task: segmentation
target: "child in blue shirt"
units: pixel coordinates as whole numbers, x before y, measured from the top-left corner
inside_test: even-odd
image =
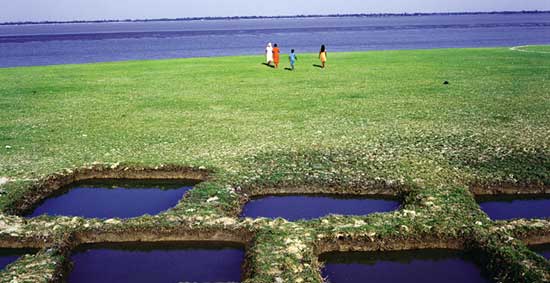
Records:
[[[293,49],[292,49],[290,54],[289,57],[291,68],[291,70],[294,70],[294,66],[296,61],[297,61],[297,57],[295,53],[294,54],[295,50]]]

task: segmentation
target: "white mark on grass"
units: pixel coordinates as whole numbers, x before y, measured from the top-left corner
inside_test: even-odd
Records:
[[[119,225],[118,224],[122,223],[121,221],[117,219],[112,218],[107,220],[104,222],[107,224]]]
[[[531,47],[530,46],[530,45],[526,45],[522,46],[519,46],[511,47],[510,50],[515,51],[529,53],[537,53],[546,54],[550,54],[550,52],[540,51],[525,50],[525,48]]]
[[[215,196],[213,197],[212,197],[206,200],[208,201],[205,202],[209,203],[216,202],[220,199],[216,196]]]
[[[0,177],[0,186],[2,186],[6,184],[10,181],[10,179],[6,177]]]

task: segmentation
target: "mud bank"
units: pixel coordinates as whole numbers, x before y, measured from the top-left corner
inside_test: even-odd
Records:
[[[476,196],[484,196],[507,195],[537,195],[550,194],[550,185],[540,184],[525,185],[507,184],[503,184],[501,185],[476,185],[470,186],[470,191]]]
[[[324,253],[339,252],[359,252],[382,251],[399,251],[421,249],[436,249],[459,250],[464,250],[466,247],[465,241],[459,238],[453,239],[440,239],[427,236],[423,237],[410,239],[393,239],[387,238],[378,240],[364,239],[356,239],[345,237],[335,240],[323,239],[317,242],[315,250],[316,254],[320,255]]]
[[[383,186],[366,188],[346,187],[310,186],[300,186],[296,187],[274,187],[258,188],[260,187],[245,188],[241,189],[242,194],[248,197],[258,197],[274,195],[287,195],[291,194],[310,195],[329,195],[344,196],[348,195],[361,196],[373,196],[396,197],[402,196],[408,190],[407,188]]]

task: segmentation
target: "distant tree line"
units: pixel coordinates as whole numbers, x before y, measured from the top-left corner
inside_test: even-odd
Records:
[[[545,14],[550,13],[550,11],[529,10],[531,11],[505,11],[483,12],[457,12],[435,13],[378,13],[364,14],[366,13],[350,14],[306,15],[299,15],[261,16],[243,16],[221,17],[196,17],[174,18],[142,19],[123,19],[115,20],[111,19],[95,20],[83,20],[61,21],[35,21],[13,22],[8,22],[0,23],[0,25],[21,25],[44,24],[63,24],[86,23],[110,23],[133,22],[156,22],[179,21],[190,21],[213,20],[230,20],[253,19],[281,19],[304,18],[316,18],[339,17],[387,17],[402,16],[406,17],[423,16],[438,16],[461,15],[483,15],[506,14]]]

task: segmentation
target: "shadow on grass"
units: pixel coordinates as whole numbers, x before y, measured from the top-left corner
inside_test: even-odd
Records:
[[[323,66],[322,65],[314,64],[311,66],[323,69]]]
[[[550,183],[550,152],[543,146],[538,146],[529,150],[524,150],[511,145],[507,146],[501,146],[493,145],[471,138],[465,138],[457,136],[448,136],[439,140],[426,140],[420,143],[427,145],[432,148],[434,152],[440,152],[448,161],[450,165],[468,171],[475,176],[477,185],[486,186],[512,185],[520,187],[537,186],[548,186]]]
[[[271,68],[275,68],[276,67],[267,63],[263,63],[261,64]]]
[[[484,160],[471,160],[456,162],[461,165],[465,165],[475,170],[476,174],[480,174],[480,180],[482,184],[489,185],[497,185],[498,183],[511,184],[518,186],[546,186],[550,185],[550,154],[543,149],[539,149],[532,152],[526,152],[516,151],[504,156],[493,155]],[[487,180],[486,176],[492,176],[493,180]]]

